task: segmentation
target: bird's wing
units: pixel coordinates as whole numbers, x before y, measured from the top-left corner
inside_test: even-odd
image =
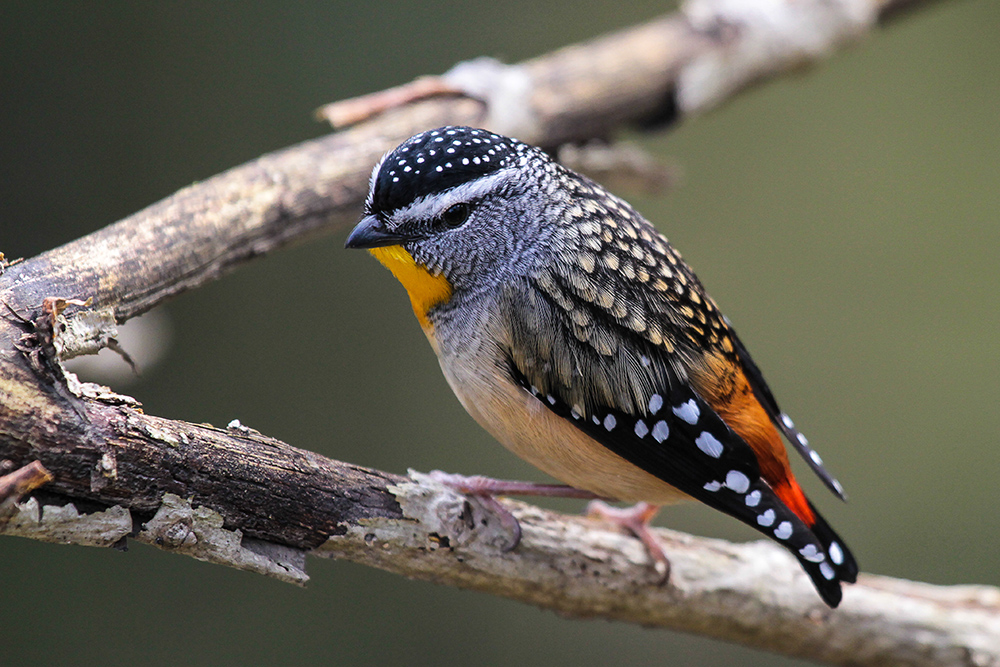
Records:
[[[779,436],[750,389],[738,361],[735,337],[690,270],[668,244],[640,218],[629,221],[618,216],[614,232],[602,235],[602,225],[595,225],[591,256],[580,256],[586,241],[561,253],[560,262],[509,284],[501,311],[510,315],[502,342],[512,378],[554,412],[626,460],[693,497],[736,518],[783,544],[798,558],[825,600],[840,600],[840,580],[853,580],[857,567],[840,540],[812,508],[791,475]],[[620,243],[623,224],[631,224],[634,243]],[[755,429],[769,430],[762,438],[740,436]],[[707,360],[722,360],[722,372]]]

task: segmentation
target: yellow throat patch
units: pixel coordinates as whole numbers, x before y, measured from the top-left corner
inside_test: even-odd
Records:
[[[444,275],[433,275],[425,267],[418,265],[410,254],[400,244],[369,249],[370,254],[391,271],[404,287],[409,295],[414,313],[424,330],[429,333],[433,328],[427,317],[427,313],[431,308],[448,300],[452,293],[451,285]]]

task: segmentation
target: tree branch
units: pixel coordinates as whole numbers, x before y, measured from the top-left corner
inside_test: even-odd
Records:
[[[736,545],[662,531],[674,566],[670,584],[660,588],[639,544],[586,519],[563,516],[513,503],[525,537],[514,553],[500,553],[501,528],[483,507],[417,475],[410,479],[325,459],[237,425],[222,429],[145,416],[132,399],[78,381],[61,366],[61,358],[113,339],[114,325],[290,242],[346,226],[357,218],[370,168],[381,154],[416,131],[443,124],[479,124],[555,149],[563,143],[610,137],[622,125],[666,124],[709,109],[751,83],[822,56],[869,31],[881,17],[916,2],[901,0],[741,4],[694,0],[684,10],[649,24],[512,66],[479,61],[392,91],[326,107],[323,114],[353,128],[265,156],[184,190],[103,230],[24,262],[2,265],[0,298],[8,310],[0,321],[0,458],[11,463],[3,471],[39,461],[54,479],[19,504],[5,505],[0,533],[58,542],[124,547],[128,537],[176,552],[302,584],[306,553],[346,558],[410,576],[511,597],[575,616],[599,616],[699,633],[834,664],[1000,664],[1000,591],[986,587],[940,587],[864,575],[834,612],[823,607],[791,557],[769,543]],[[8,475],[0,480],[20,496],[27,486]],[[35,468],[29,475],[36,483],[45,477]]]

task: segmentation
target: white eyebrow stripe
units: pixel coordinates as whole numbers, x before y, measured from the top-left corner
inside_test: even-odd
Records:
[[[369,190],[365,205],[365,209],[366,213],[370,213],[373,205],[374,191],[377,177],[382,167],[386,160],[392,152],[391,150],[383,155],[375,165],[371,173],[369,180]]]
[[[459,185],[449,190],[439,193],[433,193],[418,199],[408,206],[398,210],[392,214],[394,224],[398,224],[407,219],[432,219],[436,217],[449,207],[457,203],[462,203],[477,199],[493,189],[496,183],[506,176],[506,169],[502,169],[494,173]]]

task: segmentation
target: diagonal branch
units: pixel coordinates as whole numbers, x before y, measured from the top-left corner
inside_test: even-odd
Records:
[[[971,586],[942,587],[864,574],[835,611],[820,603],[802,571],[785,551],[768,542],[735,544],[663,530],[658,531],[673,564],[671,581],[663,587],[641,544],[591,519],[561,515],[520,503],[508,503],[522,525],[523,541],[512,554],[502,551],[510,539],[502,522],[475,499],[462,496],[415,472],[410,479],[344,464],[286,445],[241,426],[219,429],[145,416],[129,407],[92,404],[87,407],[96,440],[84,443],[71,437],[48,445],[55,481],[21,508],[0,532],[64,543],[123,546],[128,537],[169,551],[298,583],[305,583],[305,554],[347,559],[407,576],[504,596],[577,617],[602,617],[696,633],[833,664],[991,665],[1000,660],[1000,590]]]
[[[829,55],[833,50],[865,35],[883,18],[928,0],[813,0],[782,3],[691,0],[682,12],[511,66],[476,61],[460,64],[442,78],[452,95],[429,94],[427,85],[389,98],[396,106],[355,99],[351,120],[366,119],[350,129],[266,155],[185,189],[107,228],[12,267],[0,281],[0,290],[18,312],[37,310],[45,296],[92,299],[96,310],[109,307],[119,323],[147,310],[167,298],[213,280],[245,261],[318,233],[344,229],[358,218],[371,168],[382,154],[416,132],[444,124],[484,126],[554,150],[565,143],[604,139],[626,126],[668,125],[710,109],[751,84]]]
[[[195,557],[302,584],[307,553],[347,558],[410,576],[503,595],[576,616],[598,616],[696,632],[793,655],[840,664],[1000,664],[1000,590],[984,587],[937,587],[868,575],[847,591],[841,608],[828,611],[818,600],[787,553],[764,543],[736,545],[665,532],[675,575],[667,587],[656,586],[639,544],[587,520],[562,516],[519,504],[513,506],[525,529],[524,542],[514,553],[500,554],[494,544],[507,541],[486,509],[414,474],[414,480],[325,459],[234,424],[224,430],[144,415],[132,400],[77,380],[63,370],[60,355],[113,339],[113,326],[173,296],[215,279],[245,261],[319,233],[343,228],[357,218],[369,170],[382,153],[414,132],[442,124],[484,125],[554,149],[564,143],[606,138],[626,125],[664,125],[710,109],[753,82],[816,59],[867,33],[878,21],[915,0],[802,0],[786,3],[691,0],[681,13],[509,67],[492,61],[467,63],[429,81],[326,108],[325,114],[352,128],[264,156],[180,192],[118,223],[25,262],[0,265],[0,397],[0,471],[40,461],[54,479],[5,511],[1,533],[57,542],[124,547],[129,538]]]

